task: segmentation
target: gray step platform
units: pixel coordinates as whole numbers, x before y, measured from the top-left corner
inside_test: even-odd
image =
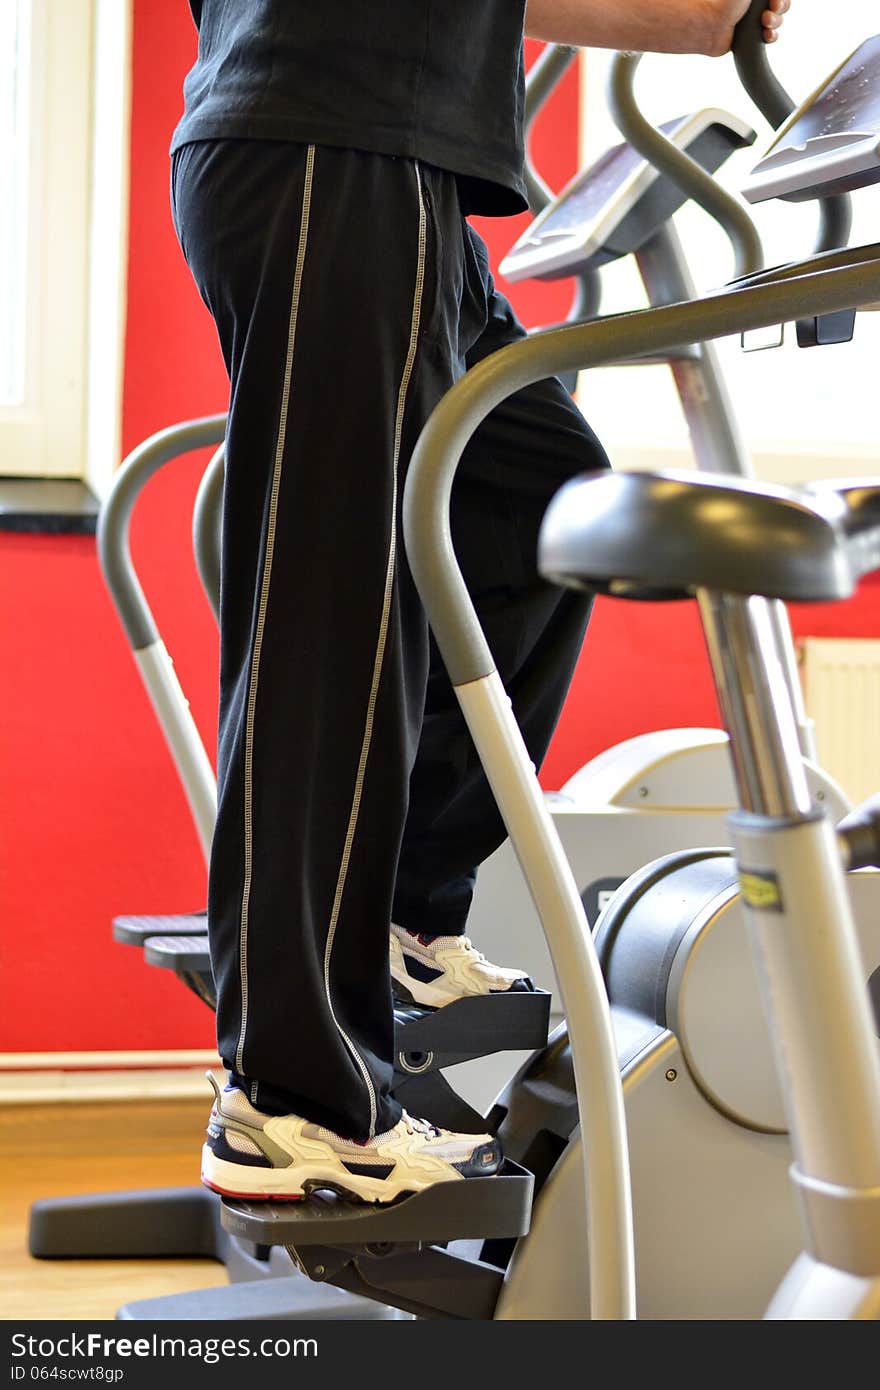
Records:
[[[310,1246],[361,1246],[446,1243],[461,1239],[519,1237],[529,1229],[533,1184],[533,1174],[507,1159],[497,1176],[436,1183],[391,1205],[355,1204],[328,1196],[293,1202],[252,1202],[223,1198],[220,1215],[223,1228],[232,1235],[261,1245]]]
[[[504,1259],[496,1263],[491,1249],[510,1245],[529,1228],[534,1176],[506,1159],[499,1176],[439,1183],[388,1206],[357,1206],[329,1197],[294,1203],[252,1203],[223,1199],[220,1215],[225,1230],[240,1241],[258,1241],[263,1247],[283,1244],[301,1271],[320,1284],[329,1284],[421,1318],[492,1319],[504,1280]]]
[[[165,937],[185,935],[205,935],[207,926],[207,912],[202,910],[187,914],[167,915],[156,914],[144,915],[126,915],[115,918],[112,925],[113,939],[122,944],[142,946],[149,937]]]
[[[214,1258],[226,1263],[231,1242],[220,1221],[218,1197],[202,1186],[88,1194],[37,1200],[31,1207],[29,1229],[29,1253],[36,1258]],[[261,1270],[247,1270],[246,1277],[254,1278]],[[198,1156],[194,1154],[192,1167],[197,1168]]]
[[[121,1307],[116,1314],[117,1319],[153,1321],[179,1320],[210,1321],[386,1320],[407,1319],[406,1314],[382,1304],[306,1278],[301,1273],[269,1280],[235,1284],[167,1296],[134,1301]]]
[[[450,1066],[504,1050],[533,1050],[545,1046],[548,1037],[551,997],[545,990],[527,993],[501,993],[458,1000],[440,1009],[428,1009],[417,1005],[395,1004],[396,1040],[401,1070],[410,1075]],[[173,970],[178,974],[209,976],[211,968],[206,934],[173,933],[150,936],[138,942],[129,937],[128,944],[142,945],[147,964]]]
[[[153,935],[143,940],[144,958],[148,964],[173,969],[176,973],[185,972],[212,973],[208,948],[208,938],[205,934],[191,935],[181,933],[173,935]]]

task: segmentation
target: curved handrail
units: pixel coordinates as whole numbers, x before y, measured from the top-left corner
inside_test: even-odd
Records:
[[[226,414],[189,421],[157,432],[132,451],[119,470],[99,514],[97,533],[98,554],[102,572],[175,764],[206,859],[209,854],[216,815],[216,784],[211,764],[143,590],[131,556],[130,531],[132,512],[145,485],[164,464],[185,453],[222,442],[225,432]]]
[[[525,144],[524,175],[531,211],[535,216],[552,201],[555,195],[537,171],[530,155],[529,140],[534,123],[549,98],[577,56],[577,49],[549,43],[533,62],[526,76],[524,120],[524,136]]]
[[[138,650],[159,640],[159,633],[132,560],[130,546],[130,526],[133,509],[146,483],[164,465],[182,454],[221,443],[225,435],[226,418],[225,414],[197,419],[166,428],[152,435],[129,454],[116,474],[111,489],[100,510],[97,529],[97,548],[103,575],[133,649]]]
[[[732,49],[737,73],[743,88],[774,129],[780,128],[796,108],[796,104],[776,77],[770,66],[766,45],[762,39],[763,29],[761,17],[766,7],[765,0],[752,0],[749,10],[736,27]],[[819,199],[820,223],[815,252],[837,249],[848,243],[852,224],[852,204],[849,195],[841,194]]]
[[[220,610],[221,536],[225,448],[222,444],[212,457],[199,485],[193,510],[192,527],[193,551],[197,569],[204,591],[218,624]]]
[[[577,56],[578,49],[548,43],[532,64],[526,76],[524,123],[524,175],[530,210],[535,217],[554,200],[555,194],[538,172],[531,157],[529,141],[534,123],[549,98]],[[601,282],[598,272],[590,272],[576,277],[574,297],[568,315],[568,322],[596,316],[601,305]]]
[[[637,102],[635,92],[635,76],[643,54],[620,52],[612,60],[608,83],[608,101],[612,116],[625,139],[655,167],[668,177],[721,226],[729,238],[734,252],[736,277],[761,270],[764,264],[763,248],[757,228],[743,205],[684,151],[679,149],[646,119]]]

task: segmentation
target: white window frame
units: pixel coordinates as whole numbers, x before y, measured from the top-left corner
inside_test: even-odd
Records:
[[[27,298],[24,402],[0,409],[0,474],[10,477],[83,479],[102,494],[118,459],[123,328],[129,118],[130,0],[30,0],[31,54]]]

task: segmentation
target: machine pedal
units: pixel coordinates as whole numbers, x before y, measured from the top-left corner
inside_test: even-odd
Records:
[[[148,964],[173,969],[176,973],[185,972],[194,972],[210,974],[211,968],[207,937],[203,934],[195,935],[182,935],[153,935],[144,941],[144,958]]]
[[[401,1059],[406,1059],[405,1071],[412,1072],[429,1068],[413,1065],[413,1059],[433,1055],[432,1067],[442,1067],[508,1050],[535,1050],[546,1045],[549,1029],[551,997],[548,992],[537,990],[527,993],[502,993],[462,998],[434,1011],[411,1005],[396,1005],[396,1046]]]
[[[204,910],[187,914],[169,915],[129,915],[115,918],[112,925],[114,941],[123,944],[142,946],[150,937],[189,936],[206,933],[207,914]]]
[[[529,1228],[533,1185],[533,1174],[506,1159],[496,1176],[439,1182],[389,1205],[355,1204],[330,1195],[289,1203],[253,1202],[224,1197],[221,1206],[221,1224],[230,1234],[263,1245],[364,1247],[445,1244],[453,1240],[523,1236]]]
[[[551,999],[550,993],[538,990],[526,993],[495,994],[460,999],[437,1010],[410,1004],[395,1003],[397,1068],[401,1073],[412,1076],[504,1051],[520,1050],[533,1051],[547,1045]],[[211,968],[206,934],[172,933],[148,935],[142,943],[147,964],[173,970],[178,974],[196,974],[209,977]],[[117,919],[138,922],[168,919]]]

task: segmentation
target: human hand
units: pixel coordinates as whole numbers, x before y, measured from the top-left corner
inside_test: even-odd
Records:
[[[762,16],[764,42],[769,44],[776,42],[783,23],[785,14],[789,11],[791,0],[767,0],[767,7]]]

